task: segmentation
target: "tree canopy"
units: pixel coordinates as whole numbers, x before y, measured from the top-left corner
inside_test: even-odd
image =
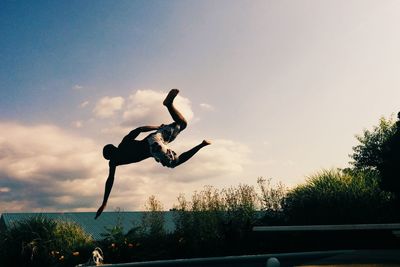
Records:
[[[372,130],[364,130],[362,135],[357,135],[356,137],[359,142],[357,146],[353,147],[353,152],[350,156],[353,160],[351,163],[356,171],[369,171],[378,172],[381,180],[380,184],[382,189],[395,193],[400,200],[400,119],[400,111],[398,117],[399,120],[396,122],[392,119],[381,118],[378,126],[374,126]]]
[[[349,156],[354,160],[349,163],[354,166],[355,169],[360,170],[378,170],[378,166],[382,165],[383,159],[383,154],[384,148],[389,139],[393,136],[396,130],[396,125],[393,119],[387,119],[382,117],[379,122],[379,126],[373,126],[372,130],[365,129],[361,135],[356,135],[356,139],[360,142],[358,145],[353,147],[353,153]]]

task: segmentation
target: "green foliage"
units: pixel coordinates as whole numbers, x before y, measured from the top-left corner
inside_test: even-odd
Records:
[[[257,183],[261,191],[261,206],[263,210],[270,211],[280,211],[282,208],[282,201],[287,193],[287,189],[285,185],[280,182],[275,186],[275,187],[271,185],[272,178],[266,179],[262,177],[258,178]]]
[[[389,119],[381,118],[378,126],[374,126],[372,130],[364,130],[363,135],[356,136],[356,139],[361,143],[353,148],[354,153],[350,155],[353,160],[351,163],[354,167],[354,171],[361,170],[366,170],[376,172],[376,175],[380,175],[380,185],[382,189],[394,193],[397,198],[398,203],[400,206],[400,116],[399,120],[396,124],[393,119]]]
[[[147,201],[145,205],[145,212],[143,213],[141,223],[139,227],[139,235],[138,239],[141,245],[137,252],[141,258],[159,259],[168,257],[169,253],[171,249],[171,241],[165,229],[165,220],[162,203],[154,196],[150,196]]]
[[[94,245],[94,241],[91,236],[86,233],[79,225],[74,222],[60,220],[56,220],[56,227],[53,236],[53,246],[51,251],[52,255],[57,255],[57,252],[59,252],[60,256],[56,256],[61,263],[61,265],[69,266],[75,264],[81,263],[87,260],[92,250]]]
[[[374,223],[390,220],[390,212],[392,195],[382,191],[379,187],[378,178],[375,171],[352,171],[330,170],[325,170],[310,177],[305,184],[298,186],[290,191],[284,200],[284,212],[287,222],[291,224],[331,224],[354,223]]]
[[[246,238],[251,231],[251,227],[257,219],[256,212],[260,205],[259,198],[253,186],[240,185],[237,187],[232,187],[220,190],[216,189],[211,186],[205,186],[203,190],[193,194],[191,201],[187,201],[183,195],[178,197],[178,203],[175,207],[176,212],[175,221],[176,229],[175,234],[179,244],[179,249],[185,253],[194,256],[210,255],[211,256],[223,252],[224,248],[226,253],[229,251],[233,252],[241,245],[242,249]]]
[[[280,246],[287,249],[287,243],[277,236],[271,235],[260,240],[252,231],[253,226],[260,223],[264,225],[281,224],[325,224],[390,222],[395,219],[395,209],[393,205],[393,196],[379,188],[379,179],[377,170],[359,170],[354,168],[343,170],[325,170],[310,177],[306,183],[289,190],[281,183],[272,186],[271,179],[258,178],[258,188],[248,185],[242,185],[222,189],[206,186],[200,191],[193,194],[189,200],[184,195],[180,195],[174,209],[175,232],[170,233],[165,230],[165,221],[162,204],[152,195],[145,204],[146,211],[139,222],[135,222],[127,233],[122,224],[123,217],[119,215],[116,225],[105,229],[103,240],[95,245],[102,248],[106,263],[116,263],[173,258],[203,257],[259,253],[275,249]],[[39,216],[18,223],[0,235],[0,258],[2,266],[73,266],[87,261],[94,245],[90,237],[75,223],[47,219]],[[260,218],[260,211],[263,211],[264,218]]]
[[[116,263],[137,261],[153,259],[154,260],[167,257],[168,237],[164,227],[165,221],[162,204],[154,196],[150,196],[145,205],[146,211],[144,211],[140,222],[132,222],[133,224],[131,229],[124,229],[122,222],[123,218],[119,217],[115,226],[106,228],[103,235],[104,239],[100,243],[104,253],[106,263]]]
[[[216,246],[221,245],[222,238],[220,228],[223,221],[222,213],[224,208],[219,190],[217,190],[209,186],[200,192],[195,192],[192,197],[192,201],[187,201],[185,197],[181,194],[178,198],[178,203],[174,208],[176,212],[174,218],[176,230],[175,231],[175,239],[177,240],[178,248],[181,251],[186,255],[195,255],[200,256],[202,252],[206,254],[211,252]]]
[[[154,196],[150,196],[145,205],[146,210],[143,214],[141,221],[126,234],[121,223],[107,229],[100,246],[103,250],[107,263],[114,263],[172,258],[210,256],[240,254],[251,250],[254,246],[252,239],[252,227],[257,220],[259,215],[258,211],[266,204],[271,210],[279,204],[272,204],[272,200],[278,202],[278,194],[276,189],[270,188],[269,180],[260,179],[259,184],[263,185],[265,195],[262,197],[253,186],[241,185],[220,190],[210,186],[206,186],[200,191],[193,194],[188,201],[182,194],[178,198],[178,202],[175,206],[174,211],[175,232],[166,232],[163,206]],[[270,199],[265,197],[272,192],[274,197]]]
[[[34,217],[16,224],[15,224],[4,232],[1,233],[0,246],[1,262],[8,266],[21,266],[25,265],[38,266],[42,265],[49,266],[51,262],[48,256],[51,253],[50,244],[52,240],[52,233],[54,233],[56,228],[56,222],[42,217]]]
[[[384,145],[382,156],[383,162],[378,168],[381,176],[381,188],[395,194],[397,199],[397,203],[400,207],[400,111],[397,118],[399,119],[396,123],[396,130],[394,134],[388,138]]]
[[[273,187],[271,183],[272,179],[271,178],[267,179],[261,177],[256,180],[261,192],[260,195],[261,208],[264,212],[263,218],[261,218],[260,223],[263,225],[281,225],[285,223],[285,219],[284,217],[282,204],[288,190],[286,186],[280,182]]]
[[[165,236],[166,233],[164,228],[165,220],[164,216],[162,203],[155,198],[155,196],[150,196],[145,206],[146,211],[143,215],[140,229],[143,231],[143,234],[156,238],[156,239]]]
[[[386,119],[382,117],[379,122],[379,125],[372,128],[372,130],[364,130],[362,135],[357,135],[356,137],[360,144],[352,148],[354,153],[349,156],[354,160],[350,162],[356,170],[377,170],[379,166],[383,164],[383,157],[384,149],[385,145],[390,138],[395,134],[396,130],[396,125],[393,119]]]
[[[137,259],[135,253],[138,246],[139,245],[138,238],[139,227],[133,227],[129,230],[127,234],[123,226],[123,218],[117,209],[117,220],[116,224],[110,227],[106,227],[105,232],[101,235],[103,236],[103,240],[99,242],[99,246],[101,247],[104,254],[104,258],[107,263],[118,263],[132,261],[136,261]]]
[[[76,225],[75,223],[49,219],[42,216],[35,216],[16,223],[11,227],[0,233],[0,262],[6,264],[3,266],[64,266],[75,265],[83,261],[89,257],[89,252],[93,242],[92,238],[82,230],[80,226]]]

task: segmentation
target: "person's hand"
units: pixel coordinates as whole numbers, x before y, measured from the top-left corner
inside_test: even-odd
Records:
[[[201,144],[204,146],[210,145],[211,143],[211,141],[207,140],[203,140]]]
[[[96,214],[95,219],[97,219],[101,214],[106,206],[106,204],[102,204],[98,210]]]

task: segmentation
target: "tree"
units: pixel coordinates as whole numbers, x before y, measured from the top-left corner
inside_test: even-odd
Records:
[[[400,200],[400,135],[400,111],[398,115],[399,120],[395,123],[393,119],[389,119],[381,118],[378,126],[374,126],[372,130],[364,130],[363,135],[357,135],[356,138],[361,143],[353,148],[354,153],[349,156],[354,160],[350,162],[354,167],[354,171],[368,171],[377,172],[381,180],[380,185],[383,190],[393,192],[397,197]]]
[[[372,130],[365,129],[362,135],[356,135],[356,139],[361,143],[358,145],[353,147],[353,151],[354,153],[349,156],[354,160],[349,163],[353,165],[356,170],[378,170],[378,166],[382,165],[383,159],[383,151],[385,146],[388,141],[394,134],[396,130],[396,125],[393,121],[393,119],[385,119],[383,116],[380,121],[378,126],[374,126]]]
[[[400,111],[398,114],[398,121],[396,122],[394,134],[388,138],[388,139],[384,144],[382,151],[382,163],[378,167],[381,177],[381,186],[383,190],[389,191],[394,193],[400,205]]]

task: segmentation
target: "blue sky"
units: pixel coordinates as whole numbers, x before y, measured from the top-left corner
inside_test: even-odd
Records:
[[[155,195],[170,209],[180,193],[190,194],[206,185],[225,187],[241,183],[254,184],[259,176],[270,177],[291,186],[304,182],[306,177],[324,168],[346,167],[352,147],[357,144],[354,135],[376,124],[381,116],[388,117],[399,111],[400,58],[399,1],[329,1],[303,0],[296,1],[1,1],[0,6],[0,168],[0,212],[30,210],[94,210],[100,203],[107,174],[107,163],[101,156],[101,149],[105,143],[118,143],[129,130],[143,124],[161,124],[170,120],[160,103],[170,88],[179,88],[181,92],[177,103],[189,120],[189,126],[171,147],[180,153],[206,138],[213,141],[213,145],[204,149],[184,166],[173,170],[163,168],[151,160],[120,168],[108,208],[141,209],[148,196]]]

